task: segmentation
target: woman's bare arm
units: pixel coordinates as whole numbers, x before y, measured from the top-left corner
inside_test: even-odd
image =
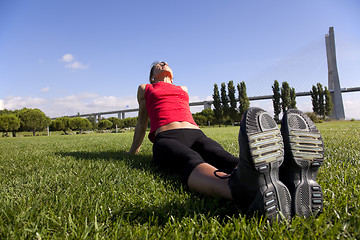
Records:
[[[137,96],[139,107],[138,120],[135,129],[132,145],[130,149],[129,153],[133,154],[137,154],[139,151],[143,142],[145,136],[148,123],[148,114],[146,109],[145,92],[146,84],[143,84],[139,86]]]

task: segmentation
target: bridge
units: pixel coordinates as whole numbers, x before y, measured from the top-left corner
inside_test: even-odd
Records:
[[[138,107],[133,109],[120,110],[101,112],[84,114],[68,116],[71,118],[74,117],[86,117],[93,116],[97,117],[98,120],[102,117],[100,116],[118,114],[118,118],[123,119],[125,118],[125,114],[128,113],[133,112],[137,112],[139,111]],[[204,106],[204,109],[209,109],[213,103],[213,101],[200,101],[198,102],[193,102],[188,105],[193,106]],[[251,101],[260,100],[265,100],[272,99],[274,95],[265,95],[261,96],[257,96],[249,97],[250,102]],[[354,92],[360,91],[360,87],[355,87],[351,88],[343,88],[341,89],[341,93],[345,93]],[[296,97],[310,96],[312,94],[309,92],[296,92]],[[334,90],[330,90],[329,89],[330,93],[334,93]],[[239,101],[239,99],[236,100]]]
[[[329,33],[325,35],[325,41],[327,62],[328,82],[328,88],[331,94],[334,107],[332,113],[331,118],[336,119],[345,119],[344,106],[343,107],[342,93],[344,93],[360,91],[360,87],[345,88],[341,88],[339,78],[336,59],[336,57],[334,31],[333,27],[329,27]],[[98,118],[96,119],[101,119],[101,116],[106,115],[118,114],[118,118],[124,119],[126,113],[135,112],[139,111],[138,107],[133,109],[129,109],[112,111],[100,112],[84,114],[69,116],[70,117],[85,117],[94,116]],[[200,102],[193,102],[188,105],[193,106],[204,106],[204,109],[209,109],[213,103],[213,101],[202,101]],[[248,97],[250,101],[272,99],[273,95],[263,95],[259,96]],[[305,92],[297,92],[296,97],[308,96],[312,95],[307,91]],[[300,67],[296,62],[294,67]]]

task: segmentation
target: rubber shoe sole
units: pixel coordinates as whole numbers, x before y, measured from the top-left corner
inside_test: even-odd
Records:
[[[259,178],[257,183],[259,184],[255,198],[249,208],[249,212],[254,212],[258,211],[268,216],[268,219],[272,221],[279,217],[289,219],[291,215],[291,199],[289,191],[284,184],[279,181],[279,167],[283,161],[284,151],[281,133],[276,123],[268,113],[259,108],[250,108],[245,113],[242,125],[241,127],[246,128],[240,130],[239,138],[240,148],[240,159],[247,159],[258,174]]]
[[[292,215],[296,215],[308,217],[311,215],[315,215],[322,211],[323,207],[323,194],[320,186],[316,181],[317,174],[319,167],[323,164],[324,156],[324,145],[321,135],[315,125],[307,115],[296,109],[290,109],[284,114],[281,127],[281,131],[284,139],[285,154],[284,163],[280,170],[280,179],[283,181],[290,191],[292,199]]]

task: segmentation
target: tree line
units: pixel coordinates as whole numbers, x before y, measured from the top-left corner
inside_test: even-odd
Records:
[[[17,132],[32,132],[34,137],[37,132],[46,130],[48,126],[50,131],[62,131],[67,134],[71,131],[79,131],[80,133],[83,131],[90,130],[119,129],[135,127],[137,121],[137,117],[121,119],[115,117],[111,117],[107,119],[103,118],[97,121],[94,115],[87,118],[76,117],[70,118],[66,116],[52,120],[48,117],[39,109],[34,109],[24,108],[20,110],[0,110],[0,132],[2,132],[4,136],[9,136],[9,132],[15,137]]]
[[[247,95],[246,86],[244,80],[236,85],[236,89],[233,81],[229,81],[227,84],[223,82],[220,86],[220,91],[217,83],[214,84],[213,95],[213,110],[207,109],[199,113],[193,114],[194,119],[197,124],[202,126],[209,125],[233,124],[240,121],[244,113],[250,106],[250,102]],[[291,87],[287,81],[280,83],[275,79],[272,88],[272,99],[274,114],[274,118],[279,124],[279,115],[292,108],[297,108],[296,95],[295,88]],[[311,92],[310,90],[313,109],[313,113],[306,113],[311,117],[314,122],[318,122],[321,119],[326,120],[331,114],[333,106],[330,92],[326,87],[324,88],[319,82],[315,85],[313,85]]]
[[[78,117],[70,118],[66,116],[64,117],[57,118],[53,120],[50,126],[50,130],[57,131],[63,131],[66,135],[70,130],[74,131],[93,130],[119,129],[135,127],[137,121],[137,117],[131,117],[123,119],[120,119],[116,117],[103,118],[96,120],[96,116],[90,115],[89,117],[85,118]]]
[[[0,131],[3,132],[3,135],[8,136],[8,132],[12,132],[14,137],[16,136],[16,132],[21,131],[25,131],[32,132],[34,137],[37,131],[41,131],[51,124],[51,119],[44,114],[41,110],[37,109],[33,109],[23,108],[24,109],[12,111],[4,109],[0,111]]]
[[[233,81],[229,81],[227,85],[223,82],[221,86],[220,92],[219,92],[217,83],[214,84],[213,99],[215,120],[216,119],[218,125],[225,124],[233,124],[240,121],[245,111],[250,107],[250,103],[249,99],[247,95],[246,86],[245,82],[243,81],[237,84],[238,96],[236,100],[236,93]],[[279,83],[276,79],[272,87],[273,93],[273,97],[274,119],[279,123],[279,115],[281,111],[285,112],[290,108],[296,108],[296,96],[295,89],[290,87],[290,85],[286,82],[282,82],[281,88]],[[236,104],[238,100],[239,104]]]
[[[6,137],[10,131],[15,137],[17,132],[27,131],[32,132],[34,137],[37,131],[44,131],[48,126],[51,131],[63,131],[65,135],[70,131],[77,131],[115,129],[116,128],[120,129],[134,127],[137,122],[137,117],[121,119],[114,117],[98,119],[94,116],[90,116],[86,118],[76,117],[70,118],[66,116],[52,120],[48,117],[39,109],[34,109],[24,108],[20,110],[0,110],[0,131]],[[245,81],[236,84],[236,90],[233,80],[226,83],[221,83],[220,92],[218,86],[215,82],[213,92],[213,109],[206,109],[198,113],[193,114],[193,118],[199,126],[229,124],[233,124],[240,121],[244,113],[250,106],[250,102],[247,94]],[[296,108],[296,93],[294,88],[291,88],[287,82],[282,82],[280,88],[280,83],[275,79],[272,88],[273,95],[272,99],[274,112],[274,119],[279,123],[279,115],[291,108]],[[310,90],[313,109],[313,113],[307,113],[315,123],[319,118],[324,120],[330,116],[333,108],[330,91],[319,83],[318,83]]]

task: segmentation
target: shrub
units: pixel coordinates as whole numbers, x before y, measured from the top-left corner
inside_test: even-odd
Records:
[[[8,132],[16,131],[20,126],[20,119],[18,118],[13,114],[2,114],[4,115],[0,115],[0,131],[5,133],[6,136],[8,136]]]
[[[112,128],[114,128],[115,129],[117,125],[117,128],[122,128],[124,127],[124,123],[123,120],[120,119],[116,117],[111,117],[107,119],[112,122],[113,126],[112,124]]]
[[[316,113],[312,112],[306,112],[306,113],[311,120],[315,123],[319,123],[322,122],[322,121],[318,115]]]
[[[193,117],[194,121],[198,124],[196,125],[202,126],[206,126],[207,124],[207,118],[205,116],[198,114],[197,114],[193,115]]]
[[[123,119],[125,129],[126,128],[134,127],[136,126],[138,117],[131,117]]]
[[[26,131],[32,131],[34,137],[36,131],[41,131],[43,130],[50,125],[51,121],[51,119],[44,114],[41,110],[37,109],[32,109],[24,108],[18,112],[18,116],[20,119],[20,129]]]
[[[55,131],[63,131],[65,135],[69,134],[66,132],[70,130],[70,118],[68,117],[61,117],[52,121],[50,126],[50,130]]]
[[[73,117],[75,118],[70,118],[70,128],[73,130],[79,130],[81,134],[82,129],[83,130],[87,130],[91,129],[92,126],[89,120],[84,118],[78,117]]]
[[[103,129],[102,130],[111,128],[113,125],[114,124],[110,121],[106,119],[102,120],[98,123],[98,125],[99,129]]]

